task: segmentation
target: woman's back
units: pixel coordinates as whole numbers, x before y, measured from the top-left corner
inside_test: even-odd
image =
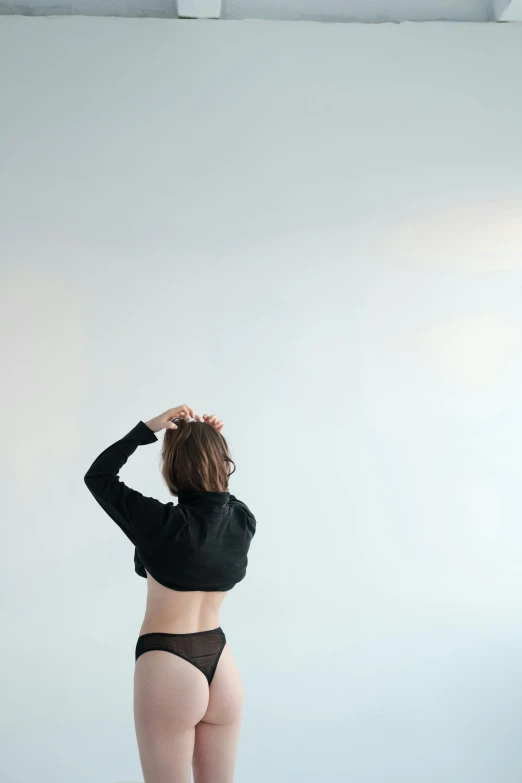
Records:
[[[95,499],[135,546],[134,561],[136,573],[146,579],[150,573],[156,582],[174,592],[227,592],[246,576],[249,546],[256,531],[256,520],[248,507],[228,491],[178,490],[178,504],[164,503],[154,498],[145,496],[125,484],[119,477],[119,471],[139,446],[156,442],[157,437],[147,424],[141,420],[131,431],[105,449],[95,460],[84,476],[85,483]],[[183,602],[182,596],[176,606]]]
[[[176,591],[162,585],[147,572],[147,596],[145,616],[139,634],[155,632],[176,633],[190,633],[213,629],[219,626],[219,610],[228,592],[220,591]]]

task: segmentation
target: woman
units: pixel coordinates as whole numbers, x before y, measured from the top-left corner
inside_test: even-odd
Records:
[[[134,544],[135,573],[147,579],[147,605],[135,651],[134,692],[134,717],[138,747],[145,783],[190,783],[192,769],[195,783],[232,783],[242,716],[243,684],[219,620],[219,610],[228,591],[246,575],[247,553],[256,529],[256,520],[246,505],[228,492],[228,463],[234,464],[221,431],[224,422],[213,415],[195,416],[192,407],[182,404],[150,420],[140,421],[130,432],[101,453],[84,476],[85,483],[99,504]],[[156,433],[164,429],[161,472],[171,494],[178,497],[177,505],[147,497],[123,484],[117,473],[138,446],[157,441]]]

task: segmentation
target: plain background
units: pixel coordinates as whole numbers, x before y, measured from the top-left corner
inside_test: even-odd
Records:
[[[236,783],[441,783],[519,783],[522,773],[522,598],[520,492],[522,296],[522,29],[519,25],[437,24],[365,25],[11,17],[0,22],[3,406],[2,449],[2,777],[10,783],[110,783],[142,780],[131,712],[134,647],[145,608],[146,582],[134,574],[132,545],[96,504],[83,484],[83,475],[97,454],[137,424],[179,403],[221,416],[237,467],[229,489],[249,505],[259,521],[246,577],[226,598],[220,617],[245,683],[245,711],[237,765]],[[123,481],[145,493],[171,500],[158,472],[160,443],[139,448],[122,472]]]
[[[420,3],[412,0],[334,0],[235,0],[221,0],[221,19],[245,19],[254,18],[328,22],[395,22],[404,20],[417,21],[439,20],[444,21],[491,22],[499,18],[511,0],[426,0]],[[0,14],[16,13],[26,15],[74,14],[134,17],[177,17],[177,0],[95,0],[0,0]]]

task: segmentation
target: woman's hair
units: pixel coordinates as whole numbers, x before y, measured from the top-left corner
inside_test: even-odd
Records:
[[[228,491],[228,479],[237,468],[230,456],[227,442],[221,433],[209,423],[175,418],[178,429],[166,429],[161,452],[162,465],[161,472],[171,494],[177,496],[180,490],[187,491]],[[235,467],[232,471],[228,471],[229,463]]]

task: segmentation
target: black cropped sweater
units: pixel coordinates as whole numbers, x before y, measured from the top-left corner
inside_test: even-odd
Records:
[[[118,472],[139,445],[158,441],[156,435],[142,420],[130,432],[107,448],[98,456],[84,476],[85,483],[95,499],[135,546],[134,560],[136,574],[146,578],[148,571],[153,578],[168,588],[183,591],[227,591],[245,577],[248,561],[247,554],[256,529],[256,520],[247,506],[227,491],[179,491],[177,505],[145,496],[124,484],[119,478]]]

